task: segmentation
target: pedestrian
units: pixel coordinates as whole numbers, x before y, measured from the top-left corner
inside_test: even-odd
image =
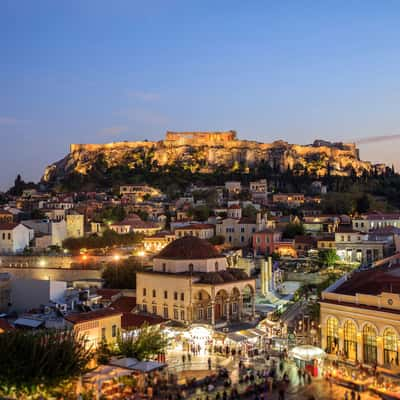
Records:
[[[361,396],[359,392],[357,395],[357,400],[361,400]]]
[[[344,400],[349,400],[349,396],[348,391],[346,391],[344,396]]]
[[[217,392],[215,399],[216,400],[221,400],[221,396],[219,392]]]
[[[228,397],[227,392],[226,390],[223,391],[222,400],[227,400]]]
[[[278,389],[278,400],[285,400],[285,385],[283,381],[282,380],[279,384]]]
[[[211,370],[211,366],[212,362],[210,356],[208,359],[208,369]]]

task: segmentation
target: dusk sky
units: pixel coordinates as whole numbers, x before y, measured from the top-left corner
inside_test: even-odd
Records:
[[[315,138],[350,141],[360,138],[400,134],[400,1],[394,1],[165,1],[127,1],[75,0],[63,1],[1,0],[0,5],[0,133],[1,142],[0,189],[8,188],[18,172],[27,180],[38,180],[46,165],[63,157],[68,151],[70,143],[97,143],[121,140],[162,139],[166,130],[237,130],[240,138],[269,142],[280,138],[292,143],[311,143]],[[400,135],[392,139],[360,146],[362,159],[394,163],[399,168]]]

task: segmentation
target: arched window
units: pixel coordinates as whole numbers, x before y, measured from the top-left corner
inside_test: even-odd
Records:
[[[327,320],[327,350],[326,348],[327,353],[336,353],[337,349],[338,349],[339,339],[338,321],[336,318],[330,317]]]
[[[344,325],[344,351],[347,359],[354,361],[357,359],[357,331],[356,327],[354,323],[350,321],[346,321]]]
[[[377,347],[376,330],[372,325],[368,324],[364,326],[362,334],[363,334],[363,352],[364,362],[368,364],[375,364],[377,361]]]
[[[384,359],[384,363],[387,364],[394,365],[398,365],[398,360],[397,337],[395,331],[391,328],[387,328],[384,332],[383,337]]]

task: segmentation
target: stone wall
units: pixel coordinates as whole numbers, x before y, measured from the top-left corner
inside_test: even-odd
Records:
[[[0,273],[9,273],[13,279],[24,279],[55,280],[65,281],[70,282],[82,280],[97,280],[101,279],[101,269],[82,269],[60,268],[49,268],[25,267],[21,268],[11,267],[6,267],[0,266]]]
[[[270,143],[261,143],[256,141],[238,140],[235,131],[224,132],[167,132],[164,140],[156,142],[117,142],[105,144],[71,144],[71,153],[63,159],[47,167],[43,176],[42,181],[48,182],[64,176],[73,171],[86,175],[100,155],[109,167],[125,164],[133,168],[137,159],[143,156],[144,152],[154,161],[161,165],[170,165],[177,161],[182,161],[187,164],[201,165],[210,172],[217,166],[232,167],[239,163],[251,167],[263,161],[269,163],[271,167],[284,171],[297,165],[307,166],[314,162],[320,175],[326,174],[328,165],[332,168],[331,173],[335,175],[349,174],[348,166],[352,166],[358,173],[371,170],[371,163],[360,160],[357,147],[351,143],[332,143],[325,141],[317,141],[309,145],[290,144],[281,140]]]

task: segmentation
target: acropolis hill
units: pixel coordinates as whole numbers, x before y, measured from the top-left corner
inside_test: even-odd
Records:
[[[164,140],[155,142],[145,141],[130,142],[126,141],[103,144],[72,144],[68,155],[61,160],[47,167],[43,177],[43,182],[50,182],[74,172],[85,174],[92,169],[97,160],[101,159],[109,167],[121,165],[126,165],[133,169],[146,159],[155,168],[179,163],[182,167],[201,172],[211,172],[218,167],[223,167],[228,169],[251,168],[263,162],[280,171],[284,171],[288,168],[302,170],[310,168],[317,170],[319,175],[325,175],[329,169],[334,175],[348,175],[352,170],[359,174],[365,171],[371,171],[372,163],[360,160],[358,150],[353,143],[333,143],[317,139],[312,145],[304,145],[290,144],[281,140],[268,143],[238,139],[235,131],[224,132],[167,132]]]

